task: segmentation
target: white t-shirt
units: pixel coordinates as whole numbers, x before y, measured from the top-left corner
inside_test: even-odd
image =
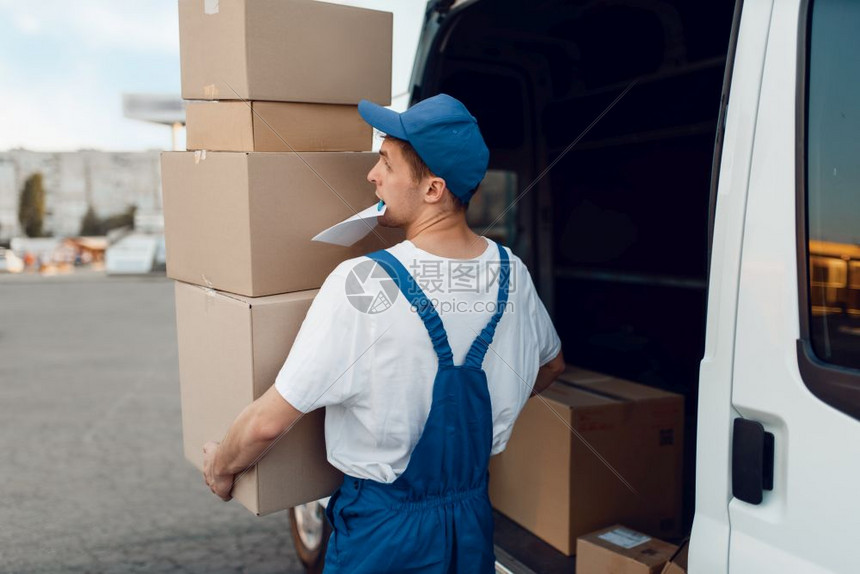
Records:
[[[438,359],[421,318],[379,265],[364,256],[342,262],[327,278],[313,302],[274,385],[289,403],[303,413],[326,406],[325,435],[329,463],[349,475],[390,484],[404,471],[429,415]],[[493,455],[504,450],[516,418],[529,397],[539,368],[560,353],[561,341],[522,261],[505,248],[510,258],[509,299],[483,363],[488,382],[493,414]],[[484,253],[474,260],[449,259],[430,254],[406,240],[388,249],[416,280],[435,307],[443,323],[456,365],[461,365],[473,341],[490,320],[497,302],[500,261],[497,243],[485,238],[488,244]]]

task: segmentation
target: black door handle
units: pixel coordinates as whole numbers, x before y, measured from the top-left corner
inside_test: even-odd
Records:
[[[737,418],[734,420],[732,449],[732,493],[734,497],[752,504],[761,504],[764,490],[773,491],[774,459],[774,434],[764,431],[763,425],[759,421]]]

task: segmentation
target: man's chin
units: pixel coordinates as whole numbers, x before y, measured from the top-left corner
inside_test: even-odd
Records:
[[[381,227],[392,228],[396,228],[401,227],[397,223],[393,221],[385,215],[378,218],[378,223]]]

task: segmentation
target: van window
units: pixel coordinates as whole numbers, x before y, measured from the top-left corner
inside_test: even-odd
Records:
[[[808,74],[806,132],[806,189],[809,337],[815,357],[826,363],[860,370],[860,53],[857,49],[857,32],[860,28],[860,3],[849,0],[817,0],[813,3],[808,40]]]

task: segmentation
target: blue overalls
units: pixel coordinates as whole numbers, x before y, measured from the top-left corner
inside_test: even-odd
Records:
[[[482,363],[508,299],[509,261],[506,250],[499,244],[500,269],[497,307],[493,317],[472,344],[463,365],[456,367],[441,319],[414,279],[395,257],[383,250],[367,255],[385,269],[420,315],[439,359],[429,416],[404,472],[391,484],[347,476],[328,504],[326,514],[333,528],[325,559],[325,573],[458,573],[481,574],[494,572],[493,517],[487,490],[488,467],[493,435],[492,411],[486,375]]]

